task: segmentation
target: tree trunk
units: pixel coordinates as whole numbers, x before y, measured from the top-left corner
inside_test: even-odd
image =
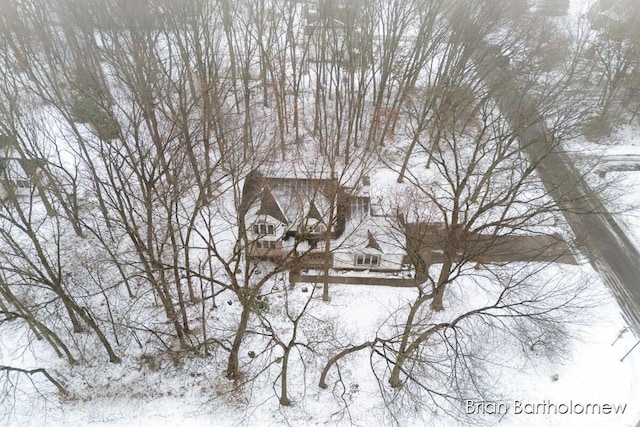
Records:
[[[335,200],[339,195],[333,193],[330,205],[330,213],[328,225],[324,240],[325,248],[324,246],[323,265],[323,294],[322,299],[325,303],[329,301],[329,271],[333,264],[331,248],[331,239],[334,227],[336,227],[336,219],[334,214]],[[332,175],[333,177],[333,170]]]
[[[282,361],[281,382],[281,395],[279,401],[280,405],[285,406],[290,406],[292,402],[289,400],[287,392],[287,383],[288,363],[290,351],[290,348],[285,348],[283,357]]]
[[[452,263],[448,258],[443,264],[437,284],[434,290],[433,297],[431,304],[431,310],[438,312],[444,310],[443,302],[446,286],[447,281],[451,273]]]
[[[226,371],[226,377],[229,379],[236,379],[239,369],[239,355],[240,347],[244,337],[247,327],[250,315],[249,303],[244,303],[239,325],[231,348]]]
[[[408,165],[410,158],[419,140],[419,135],[416,135],[412,140],[411,144],[406,153],[400,170],[397,179],[397,183],[403,183],[405,175]]]
[[[399,352],[389,380],[390,386],[397,389],[402,388],[403,384],[402,380],[399,378],[404,364],[408,357],[416,351],[418,347],[428,340],[433,334],[446,327],[453,326],[461,319],[468,315],[468,314],[459,317],[451,323],[443,323],[434,325],[427,330],[416,337],[411,344],[406,347],[403,351]]]
[[[9,321],[13,320],[14,316],[13,314],[8,308],[5,304],[2,298],[0,298],[0,311],[4,314],[7,321]]]
[[[342,351],[335,356],[329,360],[323,369],[319,381],[319,387],[323,389],[327,389],[326,378],[331,367],[335,364],[342,358],[350,354],[361,350],[365,348],[374,346],[379,340],[377,337],[374,341],[366,342],[360,345],[349,348]]]
[[[83,329],[81,324],[78,319],[69,301],[67,296],[66,296],[61,289],[59,295],[68,314],[73,327],[73,333],[82,333]]]
[[[94,320],[87,310],[82,307],[77,306],[74,302],[74,307],[77,311],[79,315],[94,331],[98,337],[98,338],[107,352],[109,359],[110,363],[120,363],[121,359],[116,355],[108,340],[98,325]]]
[[[434,156],[434,151],[437,150],[439,151],[439,147],[441,136],[439,125],[436,122],[436,125],[437,129],[435,137],[434,137],[431,145],[431,149],[429,150],[427,164],[426,162],[425,168],[429,168],[433,160]]]
[[[445,285],[440,285],[436,287],[433,295],[433,299],[431,303],[431,309],[434,311],[439,312],[444,310],[443,301],[444,293],[445,289]]]
[[[403,385],[400,379],[400,374],[403,365],[406,359],[405,353],[409,344],[409,340],[414,323],[415,316],[422,305],[431,298],[431,295],[424,295],[419,298],[416,301],[411,307],[403,331],[400,346],[398,352],[389,382],[393,388],[399,388]]]
[[[400,377],[400,373],[402,370],[403,365],[405,361],[405,356],[403,353],[399,352],[394,366],[391,375],[389,379],[389,383],[391,387],[397,389],[402,388],[403,382]]]
[[[62,357],[63,351],[69,364],[74,365],[76,362],[68,348],[55,332],[51,331],[47,326],[37,320],[26,306],[12,294],[5,283],[0,283],[0,285],[5,286],[4,289],[0,287],[0,293],[6,298],[7,302],[15,307],[17,316],[24,319],[34,333],[38,336],[46,340],[51,346],[59,357]]]

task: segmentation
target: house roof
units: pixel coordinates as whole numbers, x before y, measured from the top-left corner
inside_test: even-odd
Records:
[[[307,215],[307,218],[318,219],[316,220],[322,221],[323,219],[322,215],[321,215],[316,206],[313,200],[312,200],[310,204],[309,211]]]
[[[260,206],[258,210],[257,215],[267,215],[271,216],[276,219],[285,224],[289,223],[286,217],[282,211],[271,190],[268,186],[263,188],[261,193]]]
[[[375,249],[381,252],[383,252],[380,246],[372,232],[368,229],[367,231],[368,245],[365,247]]]
[[[349,206],[344,206],[346,198],[344,189],[339,185],[335,179],[313,178],[265,177],[258,171],[251,171],[246,178],[242,197],[243,211],[245,215],[269,215],[284,224],[295,227],[304,223],[306,219],[314,219],[326,223],[330,216],[331,211],[336,222],[332,232],[337,236],[342,233],[344,226],[344,211]]]
[[[332,247],[339,251],[360,252],[374,254],[404,254],[404,234],[399,227],[393,227],[389,221],[383,217],[367,216],[369,217],[355,217],[351,218],[347,221],[344,234],[338,239],[332,243]]]

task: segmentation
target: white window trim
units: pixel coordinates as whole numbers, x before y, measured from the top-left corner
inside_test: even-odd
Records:
[[[370,266],[375,267],[380,266],[380,262],[381,260],[379,255],[361,254],[356,254],[354,257],[354,266],[361,266],[365,267]]]
[[[353,217],[360,215],[366,218],[369,214],[370,208],[370,200],[362,197],[357,197],[352,199],[350,203],[350,215]]]
[[[298,228],[299,231],[304,233],[311,234],[319,234],[324,233],[328,231],[328,227],[324,223],[320,222],[312,222],[307,219],[307,220],[302,223]]]
[[[323,233],[327,231],[327,227],[324,224],[320,223],[318,224],[316,224],[312,229],[311,233],[316,234],[318,234]]]
[[[251,229],[253,233],[253,234],[260,235],[275,235],[275,225],[267,223],[268,222],[255,222],[254,224],[253,222]]]

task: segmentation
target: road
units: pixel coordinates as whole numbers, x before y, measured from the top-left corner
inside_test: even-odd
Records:
[[[588,257],[592,265],[609,287],[617,300],[628,323],[636,335],[640,338],[640,254],[633,243],[606,208],[599,194],[591,189],[571,159],[551,137],[545,125],[542,112],[538,111],[532,99],[520,89],[516,76],[510,71],[508,63],[495,46],[480,40],[472,55],[476,68],[513,129],[517,131],[520,144],[536,167],[538,174],[548,193],[562,210],[568,223],[576,236],[578,249]]]
[[[591,159],[598,161],[598,169],[602,174],[611,171],[640,171],[640,155],[636,154],[623,154],[621,155],[606,155]]]

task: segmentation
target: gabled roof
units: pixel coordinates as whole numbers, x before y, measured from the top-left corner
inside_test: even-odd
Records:
[[[323,221],[323,217],[322,216],[318,210],[314,202],[315,201],[311,201],[308,214],[307,213],[307,218],[311,218],[316,219],[319,221]]]
[[[239,210],[245,215],[268,215],[288,226],[296,228],[311,218],[325,224],[329,228],[328,219],[333,217],[334,221],[330,228],[333,239],[338,238],[345,230],[346,214],[345,210],[349,208],[345,188],[340,185],[335,178],[311,177],[300,178],[285,176],[277,176],[265,177],[257,170],[253,170],[247,176],[243,187],[242,202]]]
[[[266,185],[261,192],[260,207],[256,215],[268,215],[276,219],[285,224],[288,224],[287,218],[282,211],[280,207],[272,193],[271,189]]]
[[[380,246],[372,232],[368,229],[367,232],[367,237],[368,241],[367,248],[371,248],[380,251],[378,252],[383,252]]]

